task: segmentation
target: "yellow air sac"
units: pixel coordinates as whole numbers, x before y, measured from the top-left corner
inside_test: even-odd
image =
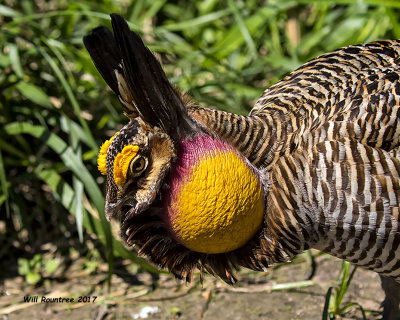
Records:
[[[208,137],[204,137],[203,148],[192,148],[191,144],[198,145],[198,140],[190,141],[184,147],[178,162],[171,174],[171,188],[164,207],[163,218],[171,235],[179,242],[193,251],[214,254],[232,251],[246,244],[255,234],[262,224],[264,205],[262,187],[254,170],[250,169],[250,164],[231,147],[223,142],[217,141]]]

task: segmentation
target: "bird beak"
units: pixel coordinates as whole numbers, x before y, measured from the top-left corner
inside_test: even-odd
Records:
[[[106,200],[105,209],[105,216],[108,222],[110,222],[113,217],[117,215],[119,207],[120,207],[118,202],[116,203],[110,203],[107,198]]]
[[[123,204],[123,201],[119,200],[115,201],[115,199],[110,199],[110,195],[111,194],[107,193],[105,201],[105,216],[108,222],[110,222],[112,218],[117,217],[118,217],[121,210],[120,210]]]
[[[136,213],[138,209],[138,202],[134,199],[132,197],[128,197],[128,200],[126,200],[122,199],[115,202],[110,201],[108,194],[106,198],[105,209],[105,216],[108,222],[109,222],[114,218],[120,219],[123,218],[125,219],[127,217],[121,217],[121,213],[126,215],[128,211],[131,212],[130,208],[135,208],[134,212]]]

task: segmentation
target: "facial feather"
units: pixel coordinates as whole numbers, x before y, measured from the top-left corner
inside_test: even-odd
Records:
[[[162,183],[164,183],[164,179],[170,168],[172,162],[176,157],[173,141],[165,134],[161,132],[149,133],[149,144],[151,164],[148,172],[142,181],[136,195],[136,200],[146,206],[152,203],[160,188]]]

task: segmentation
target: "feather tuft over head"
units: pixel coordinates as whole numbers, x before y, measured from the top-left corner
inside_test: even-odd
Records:
[[[195,125],[188,115],[181,97],[168,80],[160,64],[138,35],[129,29],[127,22],[120,16],[116,14],[111,14],[113,33],[105,27],[99,27],[95,29],[88,35],[84,37],[84,44],[101,75],[110,87],[118,96],[128,117],[132,119],[138,116],[150,126],[160,128],[176,140],[184,135],[196,130]]]

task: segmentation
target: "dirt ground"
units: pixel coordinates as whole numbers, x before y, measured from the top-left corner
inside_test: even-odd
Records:
[[[67,276],[45,280],[39,287],[27,286],[22,277],[3,279],[1,284],[0,311],[3,320],[36,319],[91,319],[95,320],[112,319],[139,319],[220,320],[227,319],[234,320],[271,319],[321,319],[326,295],[328,288],[336,285],[341,262],[327,255],[317,255],[315,259],[316,268],[312,277],[311,259],[305,253],[290,263],[273,268],[268,273],[258,273],[243,269],[238,273],[239,283],[233,288],[209,276],[206,277],[205,282],[201,285],[197,276],[191,284],[185,284],[174,280],[172,276],[165,274],[154,275],[133,266],[126,261],[121,261],[116,265],[111,288],[108,293],[106,284],[107,272],[107,265],[101,265],[94,274],[89,274],[81,267],[81,261],[77,260],[70,268]],[[380,287],[379,278],[375,273],[358,269],[349,290],[344,298],[344,302],[357,302],[364,308],[368,319],[380,319],[380,303],[384,295]],[[362,313],[354,308],[350,313],[335,319],[362,319]],[[43,296],[47,299],[56,297],[67,298],[74,298],[75,302],[40,302]],[[38,296],[38,302],[24,302],[24,297]],[[77,303],[79,297],[89,301]]]

